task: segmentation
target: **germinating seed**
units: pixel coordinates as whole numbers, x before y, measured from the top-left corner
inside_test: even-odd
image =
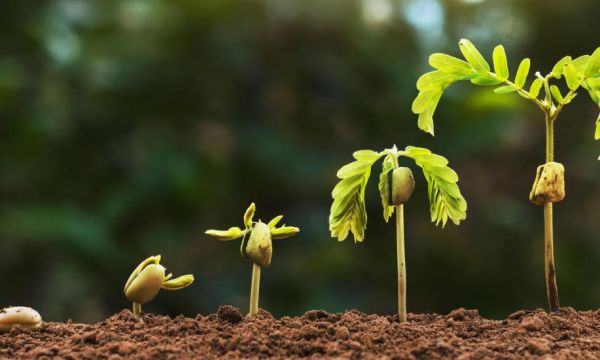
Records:
[[[29,307],[17,306],[13,307],[10,307],[0,310],[0,332],[8,332],[13,326],[18,325],[24,328],[35,330],[41,328],[42,320],[40,314],[35,310]]]

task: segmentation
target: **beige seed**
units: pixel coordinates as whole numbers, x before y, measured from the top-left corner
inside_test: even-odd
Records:
[[[18,325],[24,328],[35,330],[41,328],[42,320],[40,314],[35,310],[29,307],[17,306],[13,307],[10,307],[0,310],[0,332],[8,332],[13,326]]]

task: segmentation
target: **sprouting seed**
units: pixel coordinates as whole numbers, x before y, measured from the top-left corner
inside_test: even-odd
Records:
[[[172,290],[178,290],[186,287],[192,284],[194,280],[194,275],[184,275],[171,280],[172,274],[165,275],[165,268],[160,263],[161,255],[149,257],[141,263],[138,266],[132,273],[126,283],[124,288],[124,292],[127,298],[133,302],[133,314],[135,319],[139,322],[143,322],[141,310],[141,305],[150,302],[158,294],[161,289]]]
[[[255,204],[251,203],[244,215],[244,230],[238,227],[231,227],[227,230],[207,230],[206,234],[213,236],[222,241],[227,241],[242,238],[240,251],[242,255],[248,258],[253,264],[249,312],[249,317],[257,314],[258,310],[261,269],[270,266],[272,257],[272,239],[280,239],[295,235],[300,231],[297,227],[283,226],[277,227],[283,216],[279,215],[266,224],[261,221],[253,221],[255,210]]]
[[[29,307],[19,306],[12,307],[8,307],[0,310],[0,332],[7,332],[14,326],[20,326],[27,329],[34,330],[39,329],[42,324],[42,319],[39,313],[35,310]]]

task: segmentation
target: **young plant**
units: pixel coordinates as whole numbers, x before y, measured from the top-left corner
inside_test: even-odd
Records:
[[[141,263],[138,266],[132,273],[126,283],[124,289],[125,296],[133,303],[133,313],[135,320],[141,323],[143,322],[141,309],[141,305],[149,302],[159,293],[160,289],[173,290],[178,290],[186,287],[192,284],[194,280],[194,275],[185,275],[171,280],[172,274],[165,275],[165,267],[160,265],[161,255],[149,257]]]
[[[489,64],[469,40],[463,39],[459,43],[459,47],[466,61],[446,54],[436,53],[429,56],[429,64],[437,70],[422,75],[418,80],[417,85],[419,93],[412,105],[412,111],[418,115],[418,127],[434,136],[433,115],[444,90],[453,83],[460,80],[468,80],[475,85],[497,86],[493,91],[498,94],[515,93],[537,105],[544,115],[546,128],[546,163],[538,167],[530,198],[533,203],[544,206],[545,252],[545,272],[548,302],[550,311],[558,311],[559,303],[553,247],[553,203],[561,201],[564,197],[564,166],[554,161],[554,124],[563,108],[575,98],[579,90],[585,89],[596,104],[600,107],[600,48],[596,49],[592,55],[583,55],[574,59],[567,55],[556,63],[549,74],[543,75],[539,72],[534,73],[534,79],[527,88],[526,83],[530,68],[530,59],[526,58],[522,60],[512,81],[510,80],[506,54],[502,45],[496,46],[492,53],[494,72],[492,72]],[[564,94],[557,85],[550,83],[564,78],[568,91]],[[595,140],[600,139],[600,116],[596,119]]]
[[[283,217],[282,215],[275,217],[267,225],[260,220],[253,221],[255,210],[255,204],[251,203],[244,215],[244,231],[238,227],[231,227],[227,230],[207,230],[206,234],[213,236],[222,241],[227,241],[242,238],[240,251],[242,255],[248,258],[253,264],[249,311],[248,316],[253,316],[258,313],[259,305],[259,296],[261,268],[266,268],[271,264],[272,252],[272,239],[280,239],[292,236],[300,232],[298,227],[284,226],[276,227]]]
[[[331,236],[343,241],[351,231],[356,242],[363,242],[367,221],[365,204],[365,191],[373,164],[383,156],[382,169],[379,178],[379,188],[383,209],[383,217],[386,223],[396,210],[396,238],[398,277],[398,313],[400,322],[406,321],[406,280],[404,238],[404,205],[412,194],[415,184],[411,170],[406,167],[400,167],[398,161],[399,156],[411,158],[422,170],[428,185],[428,194],[430,205],[431,221],[444,226],[449,218],[457,225],[466,218],[467,205],[457,185],[458,176],[448,165],[448,160],[424,148],[408,146],[402,152],[395,147],[379,152],[364,149],[353,153],[354,161],[342,167],[337,173],[337,177],[341,179],[332,191],[333,202],[330,213],[329,222]]]

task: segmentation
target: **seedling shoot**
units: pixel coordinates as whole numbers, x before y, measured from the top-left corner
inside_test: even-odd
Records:
[[[280,215],[274,218],[266,224],[259,220],[254,222],[255,204],[251,203],[244,215],[244,230],[238,227],[231,227],[227,230],[207,230],[206,234],[213,236],[222,241],[227,241],[242,238],[240,251],[242,255],[246,257],[253,263],[251,287],[249,311],[248,316],[253,316],[258,313],[259,305],[259,297],[261,269],[270,266],[272,257],[272,239],[280,239],[292,236],[299,232],[299,228],[284,225],[276,227],[284,216]]]
[[[133,302],[133,314],[136,321],[143,322],[141,309],[141,305],[150,302],[159,293],[160,289],[173,290],[178,290],[186,287],[192,284],[194,280],[193,275],[184,275],[171,280],[172,274],[165,275],[165,268],[160,263],[161,255],[149,257],[141,263],[138,266],[132,273],[126,283],[124,288],[124,292],[127,298]]]
[[[531,63],[529,57],[521,60],[513,80],[510,80],[507,57],[503,46],[499,45],[494,48],[492,56],[493,60],[494,72],[492,72],[489,64],[469,40],[463,39],[459,42],[459,47],[466,61],[446,54],[436,53],[429,56],[429,64],[437,70],[422,75],[418,80],[417,86],[419,93],[412,105],[412,111],[418,115],[418,128],[433,135],[434,131],[433,115],[444,90],[453,83],[460,80],[468,80],[475,85],[497,86],[493,91],[498,94],[515,93],[535,104],[544,114],[546,129],[546,162],[538,167],[530,198],[533,203],[544,206],[545,254],[545,272],[548,304],[551,312],[559,309],[559,299],[556,278],[553,237],[553,203],[562,201],[565,195],[564,188],[564,166],[554,161],[554,124],[565,105],[569,104],[577,95],[580,90],[586,90],[594,102],[600,107],[600,47],[590,55],[584,55],[574,58],[566,56],[559,60],[548,74],[544,75],[538,71],[530,85],[526,87]],[[595,140],[600,139],[600,114],[595,124]],[[564,78],[567,90],[565,94],[554,82]]]
[[[467,205],[457,185],[458,175],[448,166],[448,160],[424,148],[409,146],[401,152],[395,147],[379,152],[364,149],[353,153],[354,161],[344,166],[336,173],[340,180],[332,192],[333,202],[330,213],[329,222],[331,236],[341,241],[345,240],[350,231],[353,235],[355,242],[363,242],[367,221],[367,216],[365,204],[365,191],[371,172],[372,165],[383,157],[382,168],[379,178],[379,188],[383,209],[383,218],[387,222],[396,211],[396,231],[398,299],[398,313],[400,322],[405,322],[407,318],[406,293],[406,277],[404,219],[404,205],[412,195],[415,186],[415,182],[410,168],[399,166],[398,157],[409,157],[421,168],[428,185],[431,219],[434,223],[445,225],[449,219],[457,225],[466,218]]]

